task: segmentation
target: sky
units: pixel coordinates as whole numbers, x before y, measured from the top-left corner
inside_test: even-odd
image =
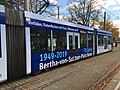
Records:
[[[95,0],[98,1],[98,5],[104,6],[103,7],[102,11],[104,12],[105,10],[108,16],[109,15],[112,21],[116,24],[117,24],[117,25],[120,29],[120,0]],[[70,0],[49,0],[54,3],[55,1],[56,3],[55,4],[59,5],[60,7],[60,12],[61,14],[66,13],[66,8],[68,4],[68,1]]]
[[[116,24],[118,27],[119,28],[119,32],[120,32],[120,0],[100,0],[100,5],[101,3],[104,3],[104,6],[108,11],[106,11],[110,16],[114,24]],[[119,34],[119,37],[120,37],[120,34]],[[109,12],[108,12],[109,11]]]
[[[115,20],[119,18],[120,20],[120,0],[99,0],[99,4],[103,6],[103,7],[107,9],[108,10],[102,9],[105,11],[111,16],[112,20]]]
[[[105,9],[102,10],[105,11],[106,11],[107,14],[110,15],[111,19],[114,20],[120,19],[120,0],[95,0],[98,1],[98,5],[102,5]],[[60,6],[60,11],[61,13],[65,13],[67,5],[68,5],[68,1],[70,0],[50,0],[50,2],[54,3]],[[108,10],[105,10],[106,8]]]

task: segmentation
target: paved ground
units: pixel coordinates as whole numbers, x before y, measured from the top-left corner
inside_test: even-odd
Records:
[[[108,85],[103,89],[106,90],[120,90],[120,70],[113,78],[109,83],[110,84],[106,84]]]
[[[0,88],[4,90],[4,89],[11,90],[9,89],[14,90],[12,89],[21,90],[25,89],[28,90],[47,90],[86,90],[90,89],[92,85],[93,85],[100,79],[108,72],[112,69],[117,65],[120,64],[120,46],[116,47],[118,48],[113,48],[115,49],[111,52],[87,59],[77,62],[73,63],[63,66],[53,69],[50,70],[46,72],[38,74],[34,76],[29,76],[26,78],[19,80],[18,80],[11,82],[4,83],[0,85]]]

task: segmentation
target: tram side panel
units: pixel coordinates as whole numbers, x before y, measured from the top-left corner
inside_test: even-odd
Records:
[[[5,10],[3,6],[1,4],[0,6],[0,82],[2,82],[6,80],[7,80],[7,60],[6,47],[6,34],[5,21]]]
[[[27,57],[26,55],[27,69],[27,73],[33,73],[38,71],[41,70],[49,68],[63,64],[71,62],[85,58],[98,54],[103,53],[106,49],[106,45],[108,42],[104,44],[103,45],[103,39],[99,38],[104,36],[107,34],[100,34],[96,31],[95,33],[93,29],[91,29],[85,28],[81,26],[76,27],[72,26],[68,26],[72,24],[70,24],[62,23],[58,20],[57,21],[52,19],[48,18],[38,15],[27,12],[25,12],[25,18],[26,36],[26,49]],[[106,38],[105,40],[104,42],[106,42]],[[103,47],[102,49],[100,48]],[[96,36],[95,34],[96,32]],[[100,46],[99,44],[100,42]],[[108,45],[107,46],[108,48]]]
[[[27,12],[25,12],[25,18],[26,44],[26,51],[27,73],[33,73],[37,71],[45,69],[67,63],[82,59],[93,55],[93,30],[87,31],[87,28],[86,30],[81,27],[74,27],[74,24],[73,26],[65,25],[67,22],[63,24],[63,21],[61,25],[59,20],[53,22],[53,19],[47,18],[48,19],[44,19],[45,17]],[[86,34],[81,35],[81,34],[80,30],[83,29],[82,33],[83,32],[86,31]],[[89,40],[86,39],[88,38]],[[83,46],[86,45],[85,47]],[[31,59],[30,57],[31,54]],[[89,45],[88,43],[89,41]],[[81,46],[80,44],[81,42]],[[84,47],[81,47],[82,46]]]
[[[103,40],[104,44],[104,52],[107,52],[112,50],[112,36],[111,35],[107,35],[103,37],[105,38]]]
[[[31,72],[31,46],[30,33],[30,28],[29,27],[25,27],[25,36],[26,50],[26,74],[30,74]]]
[[[112,43],[111,45],[112,41],[112,33],[107,31],[99,30],[97,32],[97,54],[99,54],[113,50],[112,49]]]
[[[80,59],[86,58],[94,55],[94,32],[89,30],[80,30]]]
[[[28,17],[26,19],[26,43],[30,43],[25,45],[27,45],[26,51],[27,51],[26,57],[27,63],[27,73],[32,73],[36,72],[40,70],[46,69],[61,64],[67,63],[69,61],[65,58],[68,58],[68,53],[67,46],[66,41],[67,43],[66,36],[66,32],[64,31],[56,30],[57,26],[52,26],[55,28],[51,28],[51,25],[55,25],[54,24],[47,22],[39,20],[39,18],[38,19],[34,19],[35,16],[36,18],[35,14],[30,14],[31,17],[33,16],[33,18]],[[37,16],[38,18],[39,16],[39,15]],[[29,17],[28,13],[27,14]],[[29,37],[29,41],[28,39]],[[26,17],[26,14],[25,15]]]

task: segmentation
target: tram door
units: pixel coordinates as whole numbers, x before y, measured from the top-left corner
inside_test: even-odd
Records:
[[[67,32],[67,50],[69,50],[69,56],[77,56],[79,54],[78,49],[79,47],[80,49],[80,44],[79,40],[80,42],[79,37],[79,33],[69,32]]]

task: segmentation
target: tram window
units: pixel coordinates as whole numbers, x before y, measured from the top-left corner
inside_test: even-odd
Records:
[[[1,32],[0,35],[0,59],[2,57],[1,50]]]
[[[112,45],[113,40],[112,36],[110,36],[110,41]]]
[[[88,47],[92,47],[93,45],[93,35],[92,34],[88,34]]]
[[[51,50],[50,39],[50,31],[45,30],[31,29],[31,33],[30,31],[31,35],[30,33],[31,37],[31,49],[32,53],[37,53],[46,51],[50,51]]]
[[[78,36],[75,36],[75,49],[78,49]]]
[[[71,35],[69,35],[69,49],[72,50],[73,48],[73,36]]]
[[[80,38],[80,42],[81,48],[86,48],[87,46],[87,34],[85,33],[81,33]]]
[[[103,46],[103,36],[102,35],[98,35],[98,46]]]
[[[53,48],[54,52],[56,50],[66,50],[67,48],[67,43],[66,36],[66,32],[54,31],[53,32]]]
[[[101,43],[100,39],[100,36],[98,34],[98,46],[100,46],[100,41]]]
[[[108,40],[108,45],[111,45],[111,37],[109,35]]]

